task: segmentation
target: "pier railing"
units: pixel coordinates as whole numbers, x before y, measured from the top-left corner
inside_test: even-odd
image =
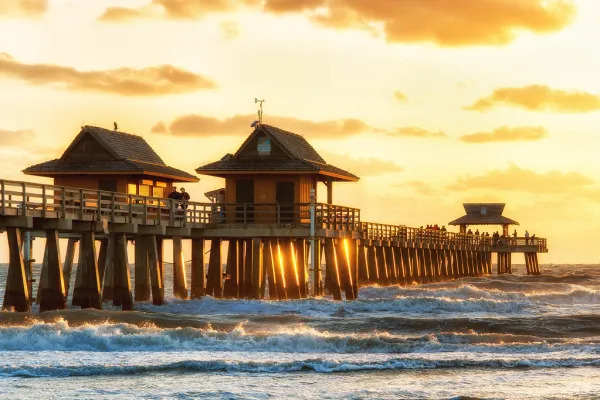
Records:
[[[200,224],[215,226],[226,224],[245,225],[255,224],[308,226],[310,222],[310,209],[314,205],[315,212],[315,226],[320,229],[358,232],[362,239],[404,242],[414,244],[487,246],[491,249],[523,248],[547,252],[546,238],[502,237],[498,239],[488,236],[384,224],[362,222],[360,209],[321,203],[296,203],[292,204],[270,203],[203,203],[88,189],[6,180],[0,180],[0,216],[29,216],[51,218],[67,218],[86,221],[105,219],[118,223],[167,224],[171,226],[184,226],[188,224]]]

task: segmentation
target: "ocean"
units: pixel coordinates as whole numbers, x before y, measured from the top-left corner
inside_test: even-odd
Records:
[[[583,399],[600,397],[600,265],[544,265],[541,276],[523,276],[524,267],[516,265],[516,275],[494,276],[404,287],[367,287],[360,290],[359,301],[337,303],[329,298],[285,301],[220,300],[208,298],[186,301],[174,299],[169,291],[167,305],[137,304],[134,312],[120,312],[108,305],[104,311],[72,309],[41,314],[0,313],[0,399],[179,399],[196,398],[219,399],[471,399]],[[7,268],[0,265],[0,300],[3,296]],[[171,273],[167,267],[166,288],[171,288]]]

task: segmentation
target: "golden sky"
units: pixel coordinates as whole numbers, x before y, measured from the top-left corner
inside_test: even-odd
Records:
[[[114,120],[123,131],[143,135],[168,164],[193,172],[196,167],[234,151],[251,131],[249,125],[255,118],[254,97],[266,98],[264,122],[304,135],[328,162],[361,176],[360,182],[334,186],[334,203],[362,208],[363,220],[413,226],[447,222],[462,215],[462,202],[496,201],[508,203],[504,214],[521,222],[520,229],[549,239],[551,252],[541,261],[559,263],[598,262],[597,246],[600,241],[600,78],[600,1],[594,0],[50,0],[0,0],[0,174],[4,179],[35,180],[19,172],[30,164],[59,157],[83,124],[111,128]],[[194,200],[204,201],[202,193],[223,185],[220,179],[201,177],[201,183],[186,185]]]

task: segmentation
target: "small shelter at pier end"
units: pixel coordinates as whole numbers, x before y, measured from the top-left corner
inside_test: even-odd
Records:
[[[351,173],[327,163],[308,142],[303,136],[265,124],[259,123],[235,154],[227,154],[222,159],[197,168],[196,173],[225,178],[225,203],[238,205],[236,212],[236,223],[241,212],[239,204],[246,204],[246,222],[266,222],[276,210],[272,206],[279,207],[277,212],[281,215],[280,220],[287,222],[298,221],[300,213],[292,207],[311,202],[311,190],[317,191],[317,182],[323,182],[327,188],[327,204],[333,204],[333,182],[357,182],[359,178]]]
[[[166,165],[160,157],[141,136],[92,126],[84,126],[59,159],[52,160],[28,167],[23,172],[27,174],[54,178],[54,185],[125,193],[136,195],[166,198],[175,182],[198,182],[198,178],[188,173]]]
[[[449,223],[449,225],[455,226],[458,225],[461,233],[466,233],[468,225],[497,225],[502,226],[504,236],[509,236],[509,225],[520,225],[517,221],[506,217],[502,215],[505,207],[505,203],[464,203],[463,206],[467,214]]]

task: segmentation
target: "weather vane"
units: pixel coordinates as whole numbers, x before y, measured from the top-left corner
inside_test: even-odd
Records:
[[[258,103],[260,104],[260,108],[258,111],[258,120],[253,122],[251,126],[253,127],[257,125],[258,124],[262,124],[263,116],[263,104],[265,101],[266,100],[262,99],[255,98],[255,104]]]

